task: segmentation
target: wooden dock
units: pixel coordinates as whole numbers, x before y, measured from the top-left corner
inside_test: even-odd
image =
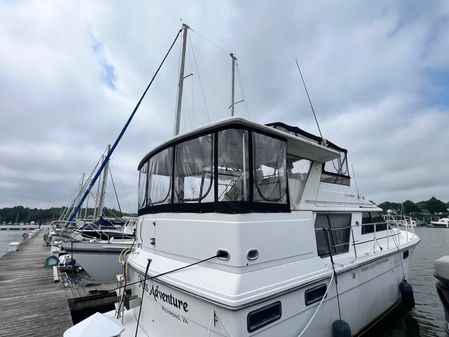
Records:
[[[43,245],[43,229],[37,235],[21,244],[18,251],[8,253],[0,258],[0,337],[23,337],[30,336],[61,337],[65,330],[72,326],[72,319],[65,291],[63,286],[58,287],[58,283],[53,283],[52,269],[43,267],[44,261],[50,254],[49,248]]]
[[[115,309],[114,304],[117,300],[117,295],[115,291],[118,284],[114,282],[97,283],[67,287],[65,287],[65,292],[74,323],[76,323],[80,320],[86,318],[97,311],[102,312],[109,311]]]
[[[4,230],[7,231],[11,230],[12,231],[14,230],[29,231],[37,229],[41,228],[40,227],[39,225],[34,225],[26,224],[28,225],[23,224],[25,225],[0,225],[0,230]]]

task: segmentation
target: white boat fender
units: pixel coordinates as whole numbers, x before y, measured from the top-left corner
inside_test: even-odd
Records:
[[[414,295],[413,290],[410,284],[404,279],[403,279],[399,286],[400,291],[403,303],[406,308],[409,309],[413,308],[415,305]]]
[[[349,325],[346,321],[342,320],[335,320],[332,325],[333,337],[352,337],[351,330]]]

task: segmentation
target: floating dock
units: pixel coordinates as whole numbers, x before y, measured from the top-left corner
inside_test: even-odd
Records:
[[[17,251],[8,253],[0,258],[0,337],[23,337],[30,336],[61,337],[66,329],[72,326],[72,319],[64,287],[58,283],[54,283],[52,269],[44,267],[44,261],[50,254],[49,248],[43,245],[43,229],[38,234],[22,243]]]
[[[18,230],[25,231],[29,231],[37,229],[38,229],[42,226],[38,225],[27,224],[21,225],[16,224],[12,225],[0,225],[0,230],[3,230],[7,231],[12,230],[10,231]]]
[[[114,281],[108,282],[80,285],[74,286],[69,286],[64,288],[70,311],[71,311],[73,322],[75,324],[98,311],[99,312],[107,312],[115,309],[114,305],[117,300],[117,295],[115,290],[117,286],[117,281]]]

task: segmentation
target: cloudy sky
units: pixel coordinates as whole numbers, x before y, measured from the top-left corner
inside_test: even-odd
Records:
[[[274,1],[44,1],[0,0],[0,207],[19,205],[34,207],[60,206],[67,203],[80,180],[83,172],[89,173],[108,143],[113,143],[180,27],[181,19],[193,29],[189,33],[186,72],[194,74],[186,79],[181,129],[186,130],[229,116],[231,69],[230,51],[238,57],[236,100],[246,99],[236,106],[236,114],[262,123],[281,121],[298,126],[310,132],[318,133],[295,64],[295,58],[299,59],[318,117],[324,137],[348,149],[350,162],[354,168],[360,192],[376,202],[386,201],[425,200],[433,196],[449,202],[449,1]],[[173,130],[180,48],[178,41],[115,153],[111,164],[114,179],[124,210],[135,210],[137,195],[137,164],[143,156],[159,143],[170,138]]]

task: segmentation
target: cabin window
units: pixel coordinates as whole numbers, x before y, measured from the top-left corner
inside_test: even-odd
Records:
[[[326,284],[322,284],[305,291],[305,302],[306,306],[308,306],[314,303],[321,301],[324,296],[326,292],[327,288]]]
[[[287,158],[287,167],[289,188],[290,200],[293,205],[299,204],[309,173],[311,165],[311,161],[289,154]]]
[[[147,197],[147,205],[150,206],[161,204],[166,204],[171,202],[171,187],[172,165],[172,149],[168,148],[160,152],[150,159],[148,163],[148,174]]]
[[[189,203],[214,202],[213,182],[214,170],[213,164],[214,160],[213,151],[213,135],[210,134],[177,144],[175,148],[175,158],[174,189],[175,193],[174,198],[174,203]]]
[[[253,129],[238,127],[219,128],[173,141],[148,156],[139,166],[139,215],[151,213],[168,212],[212,212],[235,213],[262,212],[290,212],[288,189],[287,185],[286,140],[258,132]],[[289,172],[294,177],[306,174],[311,163],[296,157]]]
[[[337,184],[350,186],[350,181],[346,150],[339,150],[340,156],[333,160],[327,162],[323,164],[321,182]]]
[[[139,172],[138,196],[138,205],[139,209],[145,207],[146,205],[146,186],[147,178],[148,162],[146,162],[142,167]]]
[[[218,190],[218,201],[249,201],[249,178],[248,139],[248,131],[241,129],[229,129],[217,132],[218,146],[218,160],[217,164]]]
[[[363,212],[362,215],[362,228],[361,230],[362,234],[367,234],[387,230],[387,224],[380,213],[378,212]]]
[[[276,302],[266,306],[253,311],[248,314],[247,319],[247,330],[251,333],[280,319],[282,315],[281,302]]]
[[[338,213],[326,214],[320,213],[316,215],[315,228],[317,246],[318,256],[323,257],[330,256],[330,252],[333,255],[349,252],[350,229],[351,223],[351,214],[336,214]]]
[[[287,202],[286,155],[286,142],[269,136],[254,132],[253,135],[253,155],[254,175],[253,202],[260,202],[279,203],[283,204]]]

